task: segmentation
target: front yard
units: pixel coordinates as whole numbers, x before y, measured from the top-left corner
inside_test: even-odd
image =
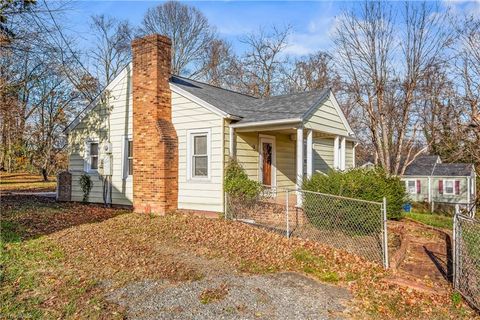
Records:
[[[322,317],[391,319],[415,318],[432,319],[463,318],[470,319],[474,316],[468,308],[452,301],[452,293],[428,294],[401,287],[385,280],[390,275],[380,267],[349,254],[311,242],[298,239],[290,239],[237,222],[180,215],[157,217],[133,214],[121,209],[108,209],[92,205],[56,203],[48,198],[20,196],[3,196],[1,200],[1,258],[0,318],[144,318],[162,317],[179,318],[210,318],[222,316],[229,319],[242,318],[315,318]]]

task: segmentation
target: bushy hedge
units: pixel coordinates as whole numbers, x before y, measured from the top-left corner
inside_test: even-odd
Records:
[[[305,190],[337,195],[347,197],[379,202],[383,201],[384,196],[387,200],[387,215],[389,219],[399,219],[402,217],[403,205],[408,199],[404,185],[398,177],[390,176],[381,168],[371,169],[356,168],[345,172],[331,171],[326,175],[320,174],[314,174],[311,179],[304,181],[303,188]]]
[[[225,186],[225,190],[229,196],[236,198],[240,198],[248,201],[252,201],[257,199],[262,190],[262,185],[258,182],[250,179],[243,169],[237,162],[231,158],[227,166],[224,181]]]

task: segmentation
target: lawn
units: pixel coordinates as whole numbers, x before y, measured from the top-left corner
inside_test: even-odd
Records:
[[[49,181],[45,182],[40,175],[35,175],[27,173],[10,173],[0,172],[0,192],[8,192],[12,191],[19,192],[48,192],[55,191],[56,187],[56,177],[49,177]]]
[[[248,276],[290,271],[305,274],[319,281],[348,289],[354,297],[349,306],[349,316],[353,318],[391,319],[418,318],[438,319],[449,318],[472,318],[473,314],[463,306],[453,306],[450,294],[430,295],[396,286],[384,280],[389,275],[378,266],[342,251],[299,239],[290,239],[237,222],[180,215],[158,217],[134,214],[124,210],[104,208],[100,206],[57,202],[45,198],[21,196],[3,196],[1,202],[2,250],[1,261],[0,318],[32,318],[36,319],[63,318],[124,318],[126,309],[106,298],[108,293],[132,284],[148,281],[168,281],[173,284],[192,283],[205,279],[215,270]],[[214,304],[228,294],[228,288],[220,286],[197,297],[202,304]]]
[[[433,213],[433,214],[429,213],[417,212],[405,213],[405,216],[409,218],[434,227],[452,230],[453,226],[453,218],[448,216]]]

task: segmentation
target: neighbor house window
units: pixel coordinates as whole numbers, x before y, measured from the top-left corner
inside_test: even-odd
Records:
[[[413,194],[415,194],[417,193],[416,184],[416,180],[408,180],[406,181],[407,193]]]
[[[190,178],[208,178],[210,165],[209,163],[210,159],[209,151],[210,143],[210,132],[190,132],[189,144],[189,148],[188,152],[189,156],[189,163],[188,167],[190,172],[189,173]]]
[[[90,170],[97,170],[98,168],[98,160],[99,150],[99,146],[97,142],[90,142],[89,146],[90,166]]]
[[[127,175],[133,175],[133,142],[131,139],[127,141]]]
[[[455,193],[454,184],[454,180],[445,180],[444,185],[444,193],[447,195],[453,195]]]

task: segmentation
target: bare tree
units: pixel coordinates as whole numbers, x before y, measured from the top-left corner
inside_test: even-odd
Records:
[[[207,18],[199,10],[194,7],[180,3],[176,1],[169,1],[147,10],[138,33],[142,35],[156,33],[168,36],[172,41],[172,73],[192,77],[197,75],[205,56],[204,54],[211,44],[215,36],[214,28],[209,23]]]
[[[198,72],[198,76],[205,81],[216,86],[223,86],[227,87],[231,85],[232,67],[235,57],[232,52],[231,45],[226,41],[219,39],[214,39],[205,51],[201,66]]]
[[[238,78],[238,90],[257,97],[267,97],[272,95],[279,91],[281,84],[281,72],[286,59],[282,54],[287,45],[287,39],[290,32],[290,27],[280,29],[274,26],[269,33],[263,28],[240,39],[247,47],[246,53],[237,60],[233,67],[234,71]]]
[[[111,82],[112,78],[123,68],[128,64],[131,59],[131,41],[133,37],[133,30],[128,21],[118,21],[117,19],[103,15],[96,15],[91,17],[92,21],[91,26],[91,30],[94,37],[94,46],[89,55],[93,60],[96,67],[96,73],[102,87]]]
[[[332,56],[325,52],[320,51],[313,54],[295,59],[292,63],[286,65],[284,69],[284,76],[283,84],[285,92],[300,92],[327,88],[331,88],[335,91],[340,90],[340,78],[334,66]]]
[[[390,4],[383,2],[365,2],[361,7],[360,13],[346,11],[339,20],[334,39],[341,68],[348,85],[348,89],[353,99],[364,115],[366,127],[380,165],[393,174],[401,174],[417,155],[425,151],[427,146],[419,147],[419,135],[421,128],[416,109],[416,98],[419,88],[419,84],[431,67],[443,63],[444,51],[450,40],[449,35],[442,26],[444,16],[438,13],[434,14],[433,7],[423,3],[406,3],[400,13],[401,19],[397,21]]]

